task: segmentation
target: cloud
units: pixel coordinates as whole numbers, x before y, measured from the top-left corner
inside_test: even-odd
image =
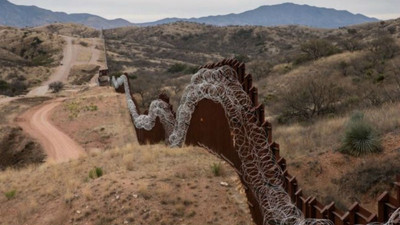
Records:
[[[217,0],[193,0],[189,1],[185,0],[84,0],[56,0],[9,0],[15,4],[28,5],[34,5],[55,11],[63,11],[69,13],[89,13],[98,15],[110,19],[119,18],[123,18],[133,22],[146,22],[169,17],[198,17],[212,15],[218,15],[232,13],[238,13],[256,8],[262,5],[270,5],[283,3],[289,1],[281,0]],[[400,0],[386,0],[384,1],[370,0],[293,0],[291,2],[299,4],[306,4],[321,7],[333,8],[343,10],[347,10],[353,13],[359,13],[381,19],[387,19],[400,17]]]

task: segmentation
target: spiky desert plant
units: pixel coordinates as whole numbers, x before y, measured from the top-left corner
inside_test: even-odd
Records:
[[[100,167],[94,167],[93,169],[89,171],[89,178],[94,179],[101,177],[103,174],[103,169]]]
[[[340,150],[343,153],[349,154],[355,156],[359,156],[364,155],[370,153],[376,153],[382,151],[381,141],[379,135],[368,121],[364,120],[364,114],[359,112],[354,114],[347,125],[347,126]]]

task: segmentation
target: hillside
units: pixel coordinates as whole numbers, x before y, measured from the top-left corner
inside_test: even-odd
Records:
[[[223,163],[221,165],[223,172],[221,176],[215,176],[212,171],[211,166],[222,162],[202,149],[189,147],[180,149],[171,149],[160,145],[148,146],[126,145],[128,146],[101,153],[93,153],[89,156],[73,161],[56,165],[48,164],[30,167],[19,171],[9,170],[0,173],[0,189],[2,193],[16,193],[7,198],[4,194],[0,194],[0,224],[17,225],[28,223],[41,225],[88,224],[200,224],[252,224],[245,196],[241,191],[240,182],[235,172]],[[95,167],[101,168],[102,176],[98,178],[88,175]],[[223,186],[219,182],[227,182],[229,186]]]
[[[0,43],[0,65],[2,68],[0,72],[0,95],[14,96],[26,93],[29,89],[38,85],[49,77],[61,60],[62,56],[62,50],[65,43],[63,38],[53,33],[47,33],[33,29],[20,29],[0,26],[0,37],[2,41]]]
[[[4,25],[16,27],[33,27],[51,24],[54,23],[74,23],[81,24],[99,29],[104,28],[122,27],[131,25],[131,23],[127,21],[122,19],[108,20],[99,16],[88,14],[69,14],[62,12],[55,12],[34,6],[28,6],[16,5],[6,0],[0,0],[0,25]]]
[[[283,4],[267,6],[262,6],[256,9],[243,12],[242,13],[203,17],[197,18],[168,18],[149,23],[144,23],[139,25],[157,25],[176,22],[179,21],[193,22],[219,26],[238,25],[273,26],[288,25],[300,25],[321,28],[337,28],[351,25],[379,21],[374,18],[370,18],[360,14],[353,14],[347,11],[316,7],[307,5],[299,5],[291,3],[285,3]]]
[[[273,139],[279,143],[291,170],[297,176],[302,188],[306,193],[316,195],[321,202],[328,203],[334,199],[342,209],[350,206],[353,201],[363,202],[370,211],[376,211],[375,199],[382,190],[390,190],[396,174],[400,172],[397,162],[399,155],[398,147],[400,121],[398,119],[398,110],[400,102],[399,76],[400,52],[400,19],[328,30],[291,26],[273,27],[239,26],[221,27],[181,22],[144,28],[121,28],[106,31],[109,65],[114,76],[126,71],[131,81],[131,85],[142,110],[147,109],[149,103],[161,91],[169,94],[176,110],[183,89],[198,66],[228,57],[234,57],[245,62],[260,93],[259,102],[266,104],[266,116],[274,125]],[[357,157],[341,153],[340,150],[347,127],[354,115],[361,115],[367,123],[372,125],[382,143],[381,153]],[[364,182],[358,183],[357,177],[363,176]],[[338,172],[337,165],[342,165]],[[378,155],[380,163],[376,163]]]

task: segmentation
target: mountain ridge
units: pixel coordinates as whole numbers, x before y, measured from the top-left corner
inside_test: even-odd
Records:
[[[339,27],[371,22],[379,21],[378,19],[365,16],[361,14],[353,14],[346,10],[338,10],[330,8],[326,8],[307,5],[306,4],[300,5],[292,3],[281,3],[283,4],[261,6],[255,9],[246,11],[241,13],[232,13],[224,15],[216,15],[194,18],[177,18],[175,17],[162,19],[152,22],[138,24],[142,26],[148,26],[180,21],[203,23],[207,24],[220,26],[237,25],[251,25],[268,26],[291,25],[301,25],[320,28],[339,28]],[[288,17],[296,14],[300,14],[300,19],[295,16],[288,18]]]
[[[145,23],[132,23],[121,18],[109,20],[96,15],[85,13],[74,13],[70,14],[63,12],[56,12],[34,6],[26,6],[13,4],[7,0],[0,0],[0,25],[19,27],[33,27],[51,24],[56,22],[67,23],[76,23],[100,29],[106,29],[130,26],[151,26],[181,21],[192,22],[218,26],[241,25],[269,26],[290,25],[299,25],[320,28],[335,28],[370,22],[375,22],[379,20],[360,14],[354,14],[344,10],[339,10],[306,5],[300,5],[292,3],[285,3],[274,5],[264,5],[252,10],[245,11],[241,13],[233,13],[222,15],[214,15],[195,18],[183,18],[173,17]]]
[[[106,29],[111,28],[127,26],[133,25],[128,21],[120,18],[111,20],[108,20],[102,17],[96,15],[84,13],[76,13],[68,14],[64,12],[56,12],[35,6],[31,6],[17,5],[10,2],[6,0],[0,0],[0,25],[3,25],[17,27],[32,27],[46,25],[58,22],[65,23],[76,23],[81,24],[99,29],[104,28]]]

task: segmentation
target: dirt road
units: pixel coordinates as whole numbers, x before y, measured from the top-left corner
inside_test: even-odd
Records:
[[[72,42],[73,38],[71,37],[64,36],[64,38],[66,42],[66,46],[64,47],[63,54],[63,59],[60,65],[47,81],[45,81],[42,85],[31,90],[27,95],[28,96],[41,96],[46,94],[48,90],[48,85],[53,82],[56,81],[60,81],[64,82],[67,81],[68,76],[73,63],[74,59],[73,43]]]
[[[50,122],[51,111],[60,104],[65,99],[57,99],[52,101],[30,109],[18,118],[18,124],[29,134],[40,142],[48,156],[48,161],[62,162],[77,158],[85,152],[83,148],[68,136]],[[104,53],[96,48],[97,43],[100,39],[91,39],[91,48],[87,49],[82,46],[73,43],[74,39],[75,38],[64,36],[66,43],[63,52],[63,59],[61,64],[45,83],[44,81],[41,86],[33,89],[27,95],[28,97],[45,95],[48,91],[48,85],[52,82],[56,81],[67,82],[70,71],[74,65],[93,64],[102,66],[102,62],[99,62],[100,54]],[[6,98],[0,98],[0,105],[4,104],[19,98],[23,98],[25,96],[18,96],[20,97]],[[97,85],[96,75],[91,82],[92,87]],[[89,58],[85,57],[87,54]]]
[[[41,143],[44,149],[48,156],[48,161],[53,161],[57,163],[67,161],[71,159],[75,159],[82,155],[86,154],[85,153],[84,149],[67,135],[61,131],[50,122],[51,111],[61,103],[63,99],[58,99],[53,101],[45,103],[39,106],[32,108],[23,114],[17,119],[19,124],[24,130]]]

